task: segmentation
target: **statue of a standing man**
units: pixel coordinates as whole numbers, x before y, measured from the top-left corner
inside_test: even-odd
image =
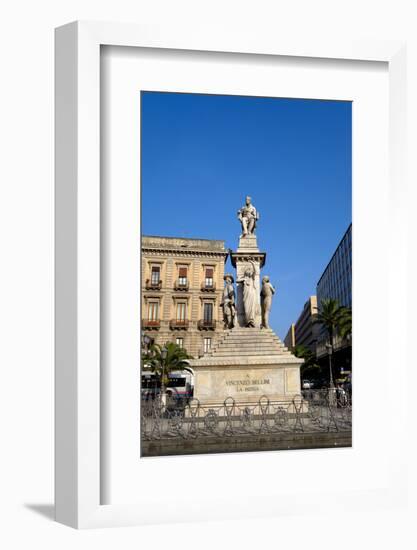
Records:
[[[256,227],[256,224],[259,218],[259,215],[256,209],[251,203],[251,197],[247,196],[246,199],[245,204],[238,212],[238,219],[240,220],[242,227],[242,237],[253,234]]]
[[[229,274],[224,276],[225,286],[223,291],[223,295],[221,304],[220,304],[223,309],[224,324],[226,328],[230,329],[234,327],[235,323],[236,308],[235,303],[235,292],[233,284],[234,282],[233,276]]]
[[[261,300],[262,318],[262,328],[269,328],[269,314],[271,309],[272,301],[273,294],[275,293],[275,289],[271,284],[268,276],[264,276],[262,279]]]

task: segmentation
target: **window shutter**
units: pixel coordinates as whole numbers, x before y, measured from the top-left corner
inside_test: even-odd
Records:
[[[211,268],[206,268],[206,278],[213,278],[214,270],[214,269],[210,267]]]
[[[187,268],[185,267],[180,267],[179,270],[179,277],[187,277]]]
[[[211,322],[213,317],[213,304],[211,303],[204,303],[204,311],[203,313],[204,317],[204,321],[209,322]]]

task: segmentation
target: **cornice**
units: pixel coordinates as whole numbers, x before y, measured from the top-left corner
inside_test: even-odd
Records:
[[[242,367],[261,368],[266,366],[279,368],[299,366],[304,362],[292,355],[284,355],[258,356],[255,355],[247,358],[243,357],[230,357],[218,358],[213,356],[211,357],[203,357],[196,359],[190,361],[190,366],[198,368],[209,367],[213,369],[225,367],[242,368]]]
[[[240,262],[247,261],[245,262],[254,261],[259,261],[260,267],[264,267],[266,257],[266,253],[262,252],[253,252],[247,251],[249,252],[231,252],[230,255],[232,266],[235,267],[238,260]]]
[[[142,247],[142,255],[156,256],[181,257],[197,257],[212,258],[225,259],[229,255],[228,251],[220,252],[209,251],[199,250],[185,250],[158,248],[154,248]]]

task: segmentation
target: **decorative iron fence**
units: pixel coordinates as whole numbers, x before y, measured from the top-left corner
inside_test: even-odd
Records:
[[[222,404],[202,405],[196,398],[183,405],[164,404],[160,398],[150,401],[143,401],[141,409],[141,435],[144,440],[171,438],[193,438],[209,436],[230,436],[301,432],[305,433],[351,431],[352,427],[352,400],[348,393],[335,390],[308,390],[286,401],[271,401],[264,395],[256,402],[247,403],[237,402],[230,396]]]

